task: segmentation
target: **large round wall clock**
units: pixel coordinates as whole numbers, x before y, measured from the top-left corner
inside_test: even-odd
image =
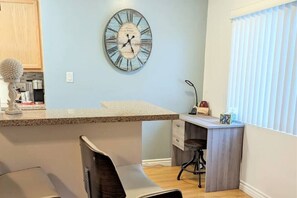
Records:
[[[143,67],[146,63],[150,55],[152,48],[152,33],[149,25],[146,19],[140,13],[135,10],[131,9],[124,9],[114,14],[112,18],[109,21],[106,27],[104,36],[105,48],[107,55],[114,66],[124,71],[134,71],[139,69]]]

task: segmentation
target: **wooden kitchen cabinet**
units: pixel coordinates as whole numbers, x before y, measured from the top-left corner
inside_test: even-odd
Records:
[[[28,71],[42,71],[42,53],[40,29],[39,13],[38,4],[38,0],[0,0],[0,61],[1,61],[7,58],[15,58],[22,62],[24,69]]]

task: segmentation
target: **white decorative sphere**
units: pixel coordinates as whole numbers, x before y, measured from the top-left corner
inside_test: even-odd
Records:
[[[1,62],[0,67],[0,74],[3,78],[5,82],[12,82],[19,81],[19,80],[23,73],[23,68],[22,63],[15,59],[9,58]]]

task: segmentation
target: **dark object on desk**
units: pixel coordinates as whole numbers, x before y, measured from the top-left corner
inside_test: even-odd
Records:
[[[191,111],[190,113],[189,111],[189,114],[194,115],[196,115],[197,112],[198,102],[197,92],[195,87],[193,83],[191,81],[187,80],[184,81],[188,84],[188,85],[193,87],[195,92],[195,104]]]
[[[115,166],[111,158],[105,153],[101,151],[91,142],[84,136],[80,136],[80,142],[83,168],[85,189],[88,194],[88,198],[105,198],[109,197],[122,198],[147,198],[151,197],[158,198],[182,198],[182,194],[180,190],[177,189],[163,190],[149,179],[145,174],[140,164],[136,164],[124,166]]]
[[[188,113],[191,115],[196,115],[197,113],[197,108],[198,107],[194,106],[191,111],[191,112]]]
[[[206,172],[200,169],[205,169],[206,162],[203,157],[204,154],[203,149],[206,149],[207,141],[202,139],[188,139],[184,141],[184,145],[194,152],[193,158],[189,161],[182,164],[181,169],[177,177],[177,180],[180,180],[181,175],[183,171],[191,172],[192,173],[196,175],[198,174],[199,178],[198,187],[201,188],[201,174],[203,174]],[[189,170],[186,168],[190,165],[194,165],[194,169],[193,170]]]

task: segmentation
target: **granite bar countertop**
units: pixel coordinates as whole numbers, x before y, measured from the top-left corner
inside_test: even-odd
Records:
[[[140,101],[125,101],[123,102],[102,102],[102,108],[98,109],[67,109],[45,110],[40,110],[36,111],[32,110],[23,111],[23,114],[13,115],[9,115],[2,111],[0,114],[0,127],[21,126],[29,126],[52,125],[77,124],[95,123],[114,122],[125,122],[142,121],[165,120],[173,120],[179,118],[179,114],[176,113],[146,102]]]
[[[21,110],[44,110],[46,109],[45,104],[23,104],[19,103],[17,104]],[[5,111],[7,108],[7,104],[4,105],[6,106],[2,105],[1,106],[1,111]]]

